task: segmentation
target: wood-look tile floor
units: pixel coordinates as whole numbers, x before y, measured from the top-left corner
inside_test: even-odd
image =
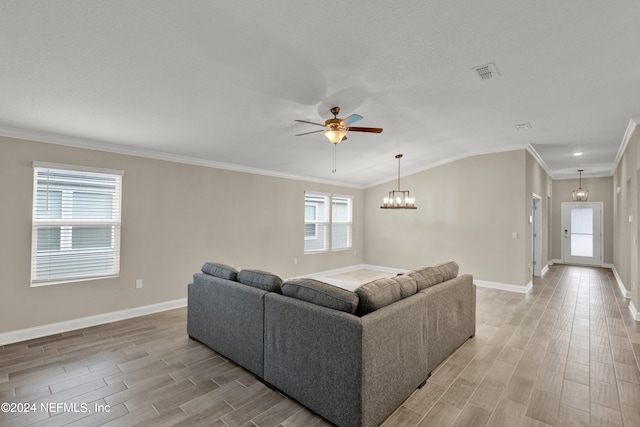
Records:
[[[633,321],[610,270],[555,265],[543,277],[535,280],[532,292],[525,295],[483,288],[477,288],[477,333],[435,370],[425,387],[416,391],[384,422],[383,426],[640,426],[640,323]],[[0,412],[0,426],[77,426],[186,425],[237,426],[325,426],[331,425],[296,402],[262,384],[253,375],[204,346],[186,338],[186,309],[179,309],[0,347],[0,401],[24,412]]]

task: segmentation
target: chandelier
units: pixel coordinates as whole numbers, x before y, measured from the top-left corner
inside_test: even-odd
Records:
[[[582,202],[587,201],[588,197],[588,190],[581,187],[581,174],[583,171],[582,169],[578,170],[578,171],[580,175],[579,185],[578,189],[573,190],[572,193],[573,201],[576,202]]]
[[[398,177],[397,181],[398,185],[398,189],[390,191],[388,197],[384,197],[383,204],[379,207],[385,209],[418,209],[415,205],[415,198],[410,197],[410,192],[407,190],[400,190],[400,159],[404,156],[401,154],[399,154],[394,157],[398,160]]]

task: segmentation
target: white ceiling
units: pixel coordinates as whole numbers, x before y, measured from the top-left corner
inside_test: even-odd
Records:
[[[554,178],[577,177],[576,169],[585,169],[584,176],[610,176],[629,121],[640,116],[640,1],[574,1],[540,0],[525,2],[506,0],[445,2],[417,0],[391,2],[378,0],[269,2],[257,1],[23,1],[0,1],[0,134],[53,142],[99,144],[111,150],[197,160],[363,187],[393,179],[398,168],[394,155],[403,152],[402,175],[469,155],[532,147]],[[332,174],[332,146],[321,133],[296,137],[300,133],[317,129],[293,120],[325,121],[333,105],[342,107],[341,118],[355,112],[365,117],[355,126],[384,127],[383,134],[353,133],[337,147],[337,172]],[[482,81],[471,68],[494,62],[500,76]],[[515,129],[520,123],[531,123],[530,130]]]

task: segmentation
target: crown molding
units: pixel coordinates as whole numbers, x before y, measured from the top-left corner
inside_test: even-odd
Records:
[[[542,158],[531,144],[527,144],[527,150],[541,167],[544,169],[547,174],[551,179],[555,179],[554,175],[546,164]]]
[[[512,145],[506,146],[483,150],[470,151],[435,162],[427,164],[419,168],[411,169],[402,173],[401,178],[422,172],[460,160],[471,157],[488,154],[494,154],[527,149],[527,145],[520,144],[522,145]],[[396,175],[393,177],[384,179],[368,184],[365,188],[370,188],[397,180],[398,176]]]
[[[608,171],[600,173],[589,173],[589,174],[582,172],[582,179],[589,178],[608,178],[613,177],[615,171]],[[553,180],[575,180],[579,179],[575,176],[577,171],[573,171],[571,172],[564,172],[558,173],[553,177]]]
[[[150,150],[129,147],[122,145],[87,139],[73,137],[4,126],[0,126],[0,136],[64,146],[138,157],[205,167],[279,178],[359,189],[364,189],[365,186],[353,183],[321,179],[313,177],[292,174],[209,160],[171,154]]]
[[[308,176],[291,174],[275,171],[191,157],[183,156],[136,148],[95,140],[86,139],[44,132],[35,131],[0,125],[0,136],[99,151],[178,163],[279,178],[359,189],[365,189],[388,183],[396,180],[397,176],[390,177],[367,184],[361,184],[323,179]],[[512,145],[483,150],[470,151],[403,172],[400,177],[405,177],[470,157],[487,154],[493,154],[524,149],[531,154],[536,161],[552,179],[570,179],[571,177],[552,173],[544,161],[531,144]],[[617,168],[631,137],[640,123],[640,117],[630,119],[614,163],[614,167],[610,173],[601,175],[585,175],[585,177],[599,177],[612,176]]]
[[[640,117],[630,119],[624,135],[619,149],[614,162],[614,171],[616,170],[622,158],[631,137],[635,132],[637,127],[640,123]]]

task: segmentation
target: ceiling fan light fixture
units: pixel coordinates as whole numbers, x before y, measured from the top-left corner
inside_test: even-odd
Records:
[[[346,136],[346,130],[337,129],[335,130],[328,130],[324,132],[324,134],[331,143],[336,144],[342,141]]]
[[[334,117],[329,119],[325,120],[324,124],[314,122],[306,120],[294,120],[294,121],[322,127],[325,129],[295,134],[299,136],[322,132],[331,143],[335,145],[347,139],[347,132],[381,133],[383,130],[382,128],[364,127],[358,127],[350,126],[355,122],[364,118],[357,114],[352,114],[345,118],[341,118],[337,117],[340,111],[339,107],[335,106],[330,110]]]

